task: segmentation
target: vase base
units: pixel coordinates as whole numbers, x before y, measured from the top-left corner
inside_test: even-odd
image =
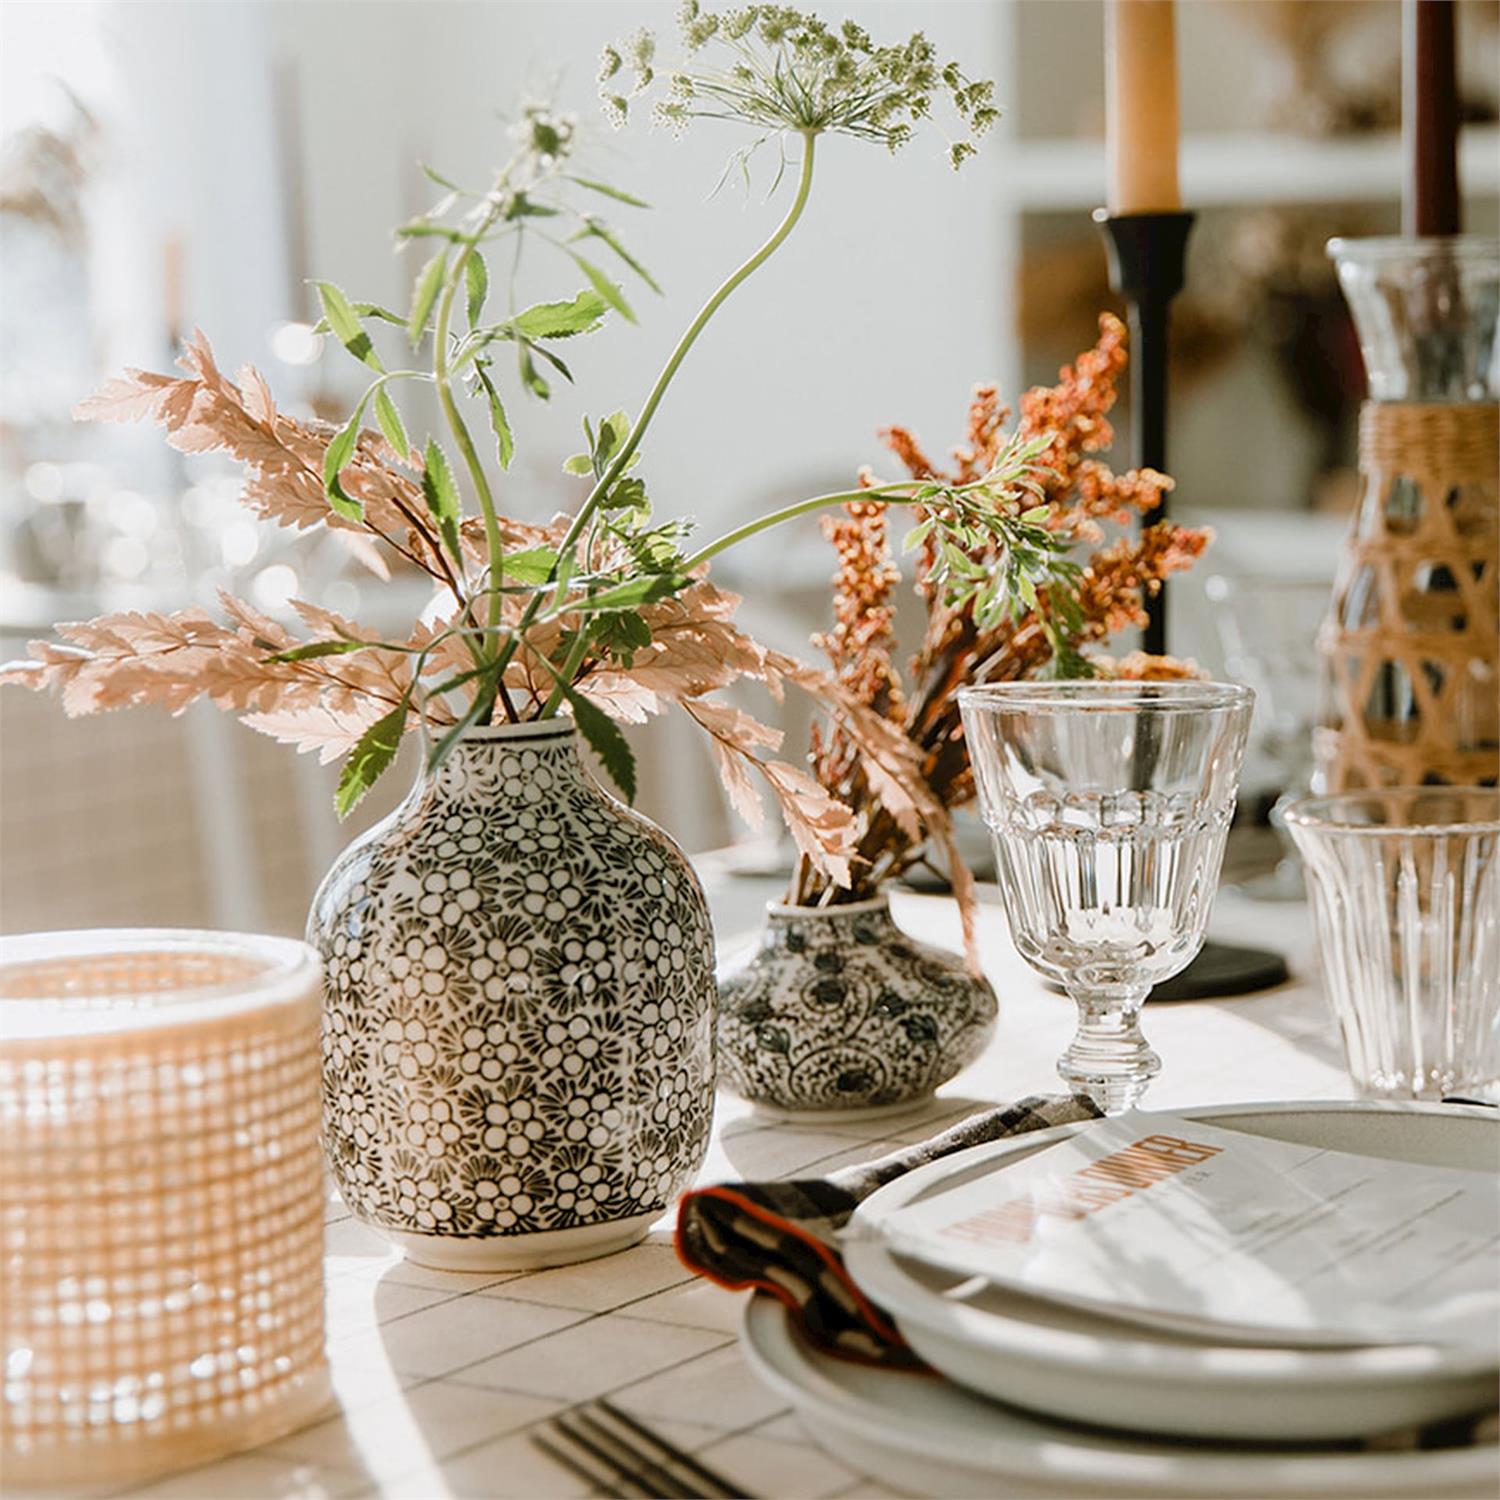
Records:
[[[934,1094],[927,1093],[916,1097],[887,1104],[842,1108],[836,1106],[824,1108],[789,1108],[754,1100],[748,1100],[757,1115],[778,1124],[823,1124],[833,1121],[859,1122],[912,1113],[921,1110],[932,1102]]]
[[[411,1262],[433,1269],[463,1272],[536,1270],[582,1262],[616,1253],[642,1240],[661,1213],[653,1212],[602,1224],[508,1236],[446,1236],[402,1231],[379,1225],[372,1226],[392,1241]]]

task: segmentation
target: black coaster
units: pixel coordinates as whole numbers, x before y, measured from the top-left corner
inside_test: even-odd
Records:
[[[1220,998],[1257,992],[1285,982],[1290,978],[1285,958],[1271,951],[1212,941],[1208,941],[1186,969],[1155,987],[1149,995],[1149,1003]]]

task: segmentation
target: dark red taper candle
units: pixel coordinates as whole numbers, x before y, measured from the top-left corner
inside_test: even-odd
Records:
[[[1402,118],[1406,176],[1403,200],[1403,232],[1408,235],[1433,236],[1453,235],[1461,232],[1457,164],[1458,101],[1457,87],[1454,0],[1403,0]]]

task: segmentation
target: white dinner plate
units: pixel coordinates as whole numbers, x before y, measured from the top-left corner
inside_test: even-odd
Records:
[[[1183,1442],[1156,1444],[1130,1435],[1083,1431],[992,1402],[935,1376],[865,1367],[816,1352],[797,1335],[783,1304],[759,1293],[747,1305],[741,1332],[741,1346],[758,1377],[793,1407],[812,1436],[840,1461],[908,1494],[957,1500],[1047,1497],[1213,1497],[1217,1500],[1295,1500],[1300,1497],[1436,1500],[1449,1497],[1494,1500],[1498,1453],[1494,1445],[1412,1452],[1282,1451]]]
[[[861,1205],[843,1249],[850,1276],[892,1318],[917,1353],[952,1380],[1015,1405],[1063,1418],[1147,1433],[1236,1440],[1321,1440],[1382,1432],[1479,1410],[1497,1398],[1495,1353],[1420,1345],[1343,1348],[1277,1348],[1210,1343],[1199,1337],[1127,1322],[991,1285],[958,1301],[943,1296],[966,1277],[893,1252],[875,1236],[859,1237],[859,1226],[918,1199],[1013,1164],[1085,1128],[1086,1122],[974,1147],[918,1169],[879,1190]],[[1229,1129],[1392,1160],[1485,1170],[1500,1164],[1500,1113],[1486,1108],[1432,1104],[1324,1103],[1247,1105],[1182,1110],[1181,1115]]]

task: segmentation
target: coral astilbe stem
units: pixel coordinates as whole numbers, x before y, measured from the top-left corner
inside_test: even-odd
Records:
[[[1127,359],[1125,326],[1108,314],[1101,316],[1099,342],[1062,370],[1056,386],[1035,388],[1021,397],[1016,430],[1022,437],[1047,440],[1035,475],[1049,530],[1096,549],[1084,560],[1066,601],[1041,588],[1035,608],[983,629],[970,608],[947,608],[930,580],[935,551],[930,537],[917,554],[917,589],[927,605],[927,627],[904,688],[891,662],[889,556],[856,513],[825,528],[839,555],[833,631],[818,639],[843,682],[856,689],[877,684],[917,757],[928,797],[946,809],[971,800],[974,789],[958,711],[957,690],[969,681],[1011,681],[1052,670],[1123,670],[1137,676],[1179,674],[1187,669],[1161,658],[1131,658],[1118,666],[1086,660],[1080,652],[1145,619],[1144,601],[1170,573],[1191,566],[1210,540],[1210,533],[1163,522],[1106,543],[1101,523],[1125,524],[1154,510],[1173,481],[1149,469],[1117,474],[1095,456],[1109,447],[1114,435],[1108,418]],[[925,827],[916,833],[886,805],[858,754],[850,754],[836,733],[814,736],[813,766],[818,779],[859,813],[862,827],[850,890],[833,892],[810,871],[799,874],[796,900],[859,900],[922,857]],[[930,459],[910,430],[896,425],[879,435],[915,480],[969,483],[990,470],[1010,440],[1007,410],[993,386],[979,386],[971,402],[964,442],[953,451],[954,467],[946,473]]]

